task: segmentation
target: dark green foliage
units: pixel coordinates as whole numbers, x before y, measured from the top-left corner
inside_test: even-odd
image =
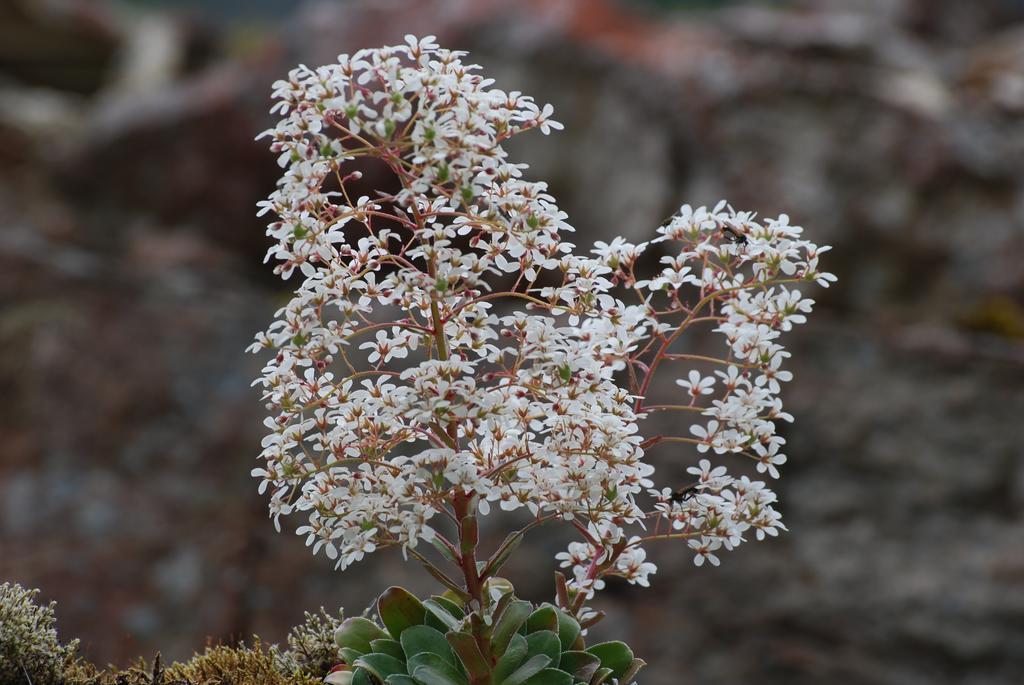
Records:
[[[378,599],[378,613],[387,631],[367,619],[349,619],[337,630],[336,639],[349,671],[333,675],[335,682],[357,685],[629,685],[643,665],[622,642],[608,642],[586,649],[578,621],[550,603],[537,607],[515,598],[510,591],[492,597],[485,607],[466,614],[465,608],[446,596],[421,600],[400,588],[391,588]]]

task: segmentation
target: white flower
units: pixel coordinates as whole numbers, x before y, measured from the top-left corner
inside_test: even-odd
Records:
[[[721,540],[705,537],[703,537],[699,540],[688,540],[688,546],[695,552],[694,561],[695,566],[701,567],[706,560],[716,567],[720,564],[720,560],[713,552],[719,549],[722,545]]]
[[[375,341],[361,344],[358,348],[372,350],[366,360],[371,364],[386,363],[396,358],[405,358],[408,354],[408,349],[403,343],[389,337],[386,331],[377,331]]]
[[[702,377],[699,372],[695,370],[691,370],[688,375],[688,380],[677,379],[676,384],[685,389],[692,395],[694,399],[702,395],[712,394],[715,383],[715,377]]]
[[[710,446],[714,445],[714,440],[717,434],[719,425],[718,421],[713,420],[708,422],[706,427],[699,425],[694,425],[690,427],[690,432],[702,442],[696,446],[699,452],[707,452]]]
[[[767,472],[773,478],[778,479],[780,475],[776,466],[784,464],[787,460],[786,455],[778,452],[782,439],[776,438],[771,441],[767,446],[761,443],[757,443],[752,446],[758,457],[757,471],[761,473]]]

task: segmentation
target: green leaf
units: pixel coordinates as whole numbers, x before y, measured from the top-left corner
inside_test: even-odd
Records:
[[[495,552],[486,565],[484,575],[490,576],[497,572],[506,562],[511,555],[523,540],[524,536],[521,531],[516,531],[507,536],[501,545]]]
[[[611,669],[613,677],[619,678],[623,675],[633,662],[634,656],[627,644],[617,641],[596,644],[585,651],[597,656],[601,661],[602,667]]]
[[[500,685],[522,685],[528,679],[542,670],[548,667],[551,662],[550,658],[544,655],[537,655],[529,659],[502,681]]]
[[[451,549],[450,549],[436,537],[430,539],[431,544],[438,550],[441,555],[454,564],[458,564],[458,561]]]
[[[491,615],[492,624],[496,624],[500,619],[504,612],[515,598],[512,592],[507,592],[499,596],[495,602],[493,611]]]
[[[538,654],[543,654],[549,657],[552,663],[558,665],[561,653],[561,645],[557,635],[553,631],[541,630],[526,636],[528,648],[528,655],[532,657]]]
[[[570,606],[570,601],[567,583],[564,573],[555,571],[555,580],[557,600],[559,607],[566,607]]]
[[[555,632],[558,630],[558,619],[556,611],[554,607],[550,605],[544,605],[533,612],[526,621],[526,630],[528,635],[538,631],[545,630]]]
[[[454,603],[461,608],[466,606],[469,596],[464,590],[460,590],[460,593],[456,593],[449,589],[448,589],[439,596]]]
[[[370,644],[374,653],[379,653],[386,654],[404,662],[406,657],[401,644],[397,641],[390,639],[382,638],[380,639],[372,640]]]
[[[457,619],[461,619],[465,617],[465,613],[462,607],[454,601],[448,598],[441,596],[433,596],[431,599],[445,609],[450,614]]]
[[[484,590],[488,597],[501,597],[507,594],[513,593],[514,589],[510,581],[501,577],[494,576],[487,579],[484,583]]]
[[[517,633],[514,633],[504,653],[500,657],[493,671],[493,682],[500,683],[521,665],[526,658],[528,653],[528,649],[526,639]]]
[[[450,646],[444,635],[434,628],[424,625],[410,627],[401,634],[401,647],[405,652],[407,664],[412,656],[424,653],[435,654],[454,666],[455,658]]]
[[[418,685],[459,685],[464,681],[453,680],[444,674],[428,666],[420,666],[414,671],[413,676],[414,682]]]
[[[394,586],[385,591],[378,600],[378,613],[382,621],[393,638],[399,639],[402,632],[409,627],[424,624],[425,612],[423,603],[405,589]]]
[[[525,622],[532,612],[532,606],[528,601],[518,600],[510,603],[496,623],[492,636],[492,654],[497,657],[504,653],[512,637]]]
[[[416,685],[416,681],[410,676],[401,674],[395,674],[388,677],[385,681],[385,685]]]
[[[362,654],[372,652],[371,640],[388,637],[386,633],[374,623],[368,619],[361,617],[353,617],[345,620],[335,633],[335,641],[340,647],[352,649]]]
[[[368,671],[362,668],[358,668],[353,671],[352,685],[375,685]]]
[[[408,657],[407,668],[416,680],[423,680],[422,672],[427,671],[430,678],[438,676],[444,679],[443,681],[433,681],[457,685],[467,685],[466,678],[456,667],[437,654],[426,652]]]
[[[346,664],[351,665],[357,659],[363,655],[363,653],[357,650],[350,648],[344,647],[339,650],[342,658]]]
[[[382,682],[391,675],[396,674],[406,674],[406,668],[403,662],[390,655],[381,653],[371,653],[361,657],[352,665],[365,669]]]
[[[646,662],[641,659],[635,658],[627,669],[623,676],[619,679],[622,685],[630,685],[635,679],[637,674],[643,667],[647,665]]]
[[[442,571],[432,564],[422,559],[421,564],[425,570],[446,587],[446,591],[453,594],[463,602],[469,601],[470,595],[463,590],[460,585]]]
[[[476,681],[487,679],[491,671],[491,665],[483,655],[474,637],[468,633],[462,632],[449,632],[445,637],[459,658],[471,680]]]
[[[570,674],[558,669],[550,668],[546,668],[525,681],[524,685],[573,685],[573,678]]]
[[[590,685],[604,685],[611,677],[612,671],[608,668],[600,668],[591,679]]]
[[[564,651],[561,655],[559,666],[560,669],[569,673],[577,680],[589,682],[592,677],[599,667],[601,662],[597,656],[583,651]]]
[[[564,611],[556,610],[558,626],[558,634],[563,651],[570,650],[577,647],[577,642],[581,636],[582,630],[578,621]],[[582,643],[578,646],[582,649]]]
[[[452,630],[456,630],[460,627],[461,621],[453,616],[439,603],[432,599],[428,599],[422,603],[426,610],[425,624],[437,629],[443,633]]]
[[[331,670],[324,679],[323,682],[328,685],[352,685],[353,673],[351,670]]]

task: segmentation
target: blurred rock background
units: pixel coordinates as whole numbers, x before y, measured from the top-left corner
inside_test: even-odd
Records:
[[[269,85],[296,62],[323,63],[341,52],[396,41],[405,33],[434,33],[448,46],[467,49],[501,85],[553,103],[566,132],[517,140],[515,154],[551,184],[584,243],[619,233],[640,241],[683,201],[789,213],[816,241],[836,246],[826,263],[842,280],[825,294],[814,322],[791,336],[797,380],[788,389],[790,460],[779,486],[790,534],[725,555],[721,569],[695,568],[682,546],[656,549],[654,590],[612,586],[599,601],[611,617],[596,634],[626,638],[650,664],[642,684],[1010,684],[1024,682],[1024,6],[1022,0],[815,0],[767,2],[560,0],[413,0],[110,2],[99,0],[0,0],[0,579],[16,580],[59,602],[60,629],[100,664],[163,651],[164,659],[185,657],[207,641],[251,635],[278,642],[307,609],[322,605],[358,612],[388,583],[431,586],[393,551],[341,575],[290,535],[275,535],[248,473],[258,449],[263,408],[250,384],[261,364],[241,351],[287,294],[261,263],[266,244],[254,204],[271,190],[278,170],[254,135],[268,125]],[[538,600],[550,595],[551,555],[565,540],[536,536],[509,574],[524,594]],[[691,455],[665,452],[655,457],[666,473],[678,473]]]

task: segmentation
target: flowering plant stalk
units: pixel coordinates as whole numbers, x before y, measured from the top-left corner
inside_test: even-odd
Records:
[[[828,249],[804,240],[785,215],[767,221],[720,203],[712,208],[683,206],[647,243],[599,242],[585,255],[564,239],[573,230],[543,183],[525,179],[526,165],[508,160],[503,141],[531,129],[558,130],[550,105],[539,106],[525,94],[498,90],[458,53],[410,36],[403,45],[360,51],[313,70],[302,65],[273,86],[278,124],[264,133],[285,172],[260,212],[276,215],[268,230],[276,274],[302,278],[292,298],[251,349],[272,351],[259,383],[270,415],[257,476],[279,531],[281,517],[296,513],[306,519],[296,531],[343,569],[382,547],[397,546],[418,561],[466,607],[481,608],[490,601],[485,589],[529,529],[560,521],[579,535],[558,558],[568,573],[557,580],[557,606],[586,627],[600,617],[584,605],[611,575],[645,586],[656,567],[646,559],[646,544],[670,539],[688,545],[698,566],[753,536],[760,540],[784,530],[770,487],[705,458],[688,470],[694,480],[687,488],[655,487],[647,453],[666,443],[686,443],[703,455],[738,455],[774,479],[786,460],[775,422],[792,420],[779,399],[780,386],[791,379],[779,335],[804,322],[814,303],[797,289],[798,283],[827,287],[835,277],[818,269],[818,257]],[[479,519],[494,509],[528,511],[529,521],[487,555],[478,548]],[[683,416],[681,434],[642,435],[639,424],[657,412]],[[386,169],[390,183],[368,196],[354,192],[365,168]],[[721,336],[721,354],[695,354],[682,348],[702,330]],[[674,399],[656,401],[659,375],[677,379]],[[660,267],[649,277],[637,273],[645,255],[660,256]]]

